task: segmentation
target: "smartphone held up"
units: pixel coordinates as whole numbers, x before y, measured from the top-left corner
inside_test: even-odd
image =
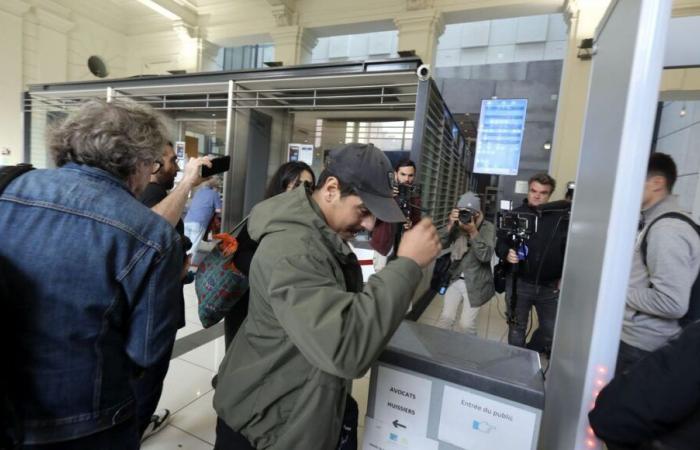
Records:
[[[230,169],[230,163],[231,159],[230,156],[223,156],[211,159],[211,167],[203,166],[200,167],[200,173],[202,178],[206,178],[216,174],[222,173]]]

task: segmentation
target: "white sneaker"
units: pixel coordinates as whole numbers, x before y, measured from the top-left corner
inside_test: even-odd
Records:
[[[171,420],[171,415],[169,409],[161,409],[154,412],[148,425],[142,436],[141,441],[142,442],[153,435],[164,429]]]

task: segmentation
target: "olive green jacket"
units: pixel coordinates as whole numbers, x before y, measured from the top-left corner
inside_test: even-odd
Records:
[[[459,261],[452,261],[450,268],[450,282],[453,282],[463,276],[467,290],[470,306],[475,307],[481,306],[490,300],[495,294],[493,275],[491,263],[496,243],[496,233],[495,226],[491,222],[484,220],[479,228],[479,234],[473,239],[469,239],[469,249]],[[443,248],[450,247],[456,235],[447,233],[443,238]]]
[[[220,367],[214,405],[218,415],[231,428],[242,433],[257,449],[302,450],[331,450],[336,448],[342,422],[346,397],[353,379],[362,376],[379,355],[402,320],[422,274],[418,265],[410,259],[398,258],[370,278],[363,288],[360,267],[354,254],[345,242],[327,226],[318,207],[302,188],[272,198],[255,207],[248,221],[249,236],[260,243],[252,262],[250,272],[250,301],[248,317],[232,343]]]

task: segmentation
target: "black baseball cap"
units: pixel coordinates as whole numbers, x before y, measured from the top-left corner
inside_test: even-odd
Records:
[[[326,168],[330,173],[338,177],[341,183],[349,185],[355,189],[365,205],[374,216],[387,223],[405,222],[406,218],[394,199],[390,178],[393,169],[389,160],[382,151],[370,144],[351,143],[339,147],[332,150]]]

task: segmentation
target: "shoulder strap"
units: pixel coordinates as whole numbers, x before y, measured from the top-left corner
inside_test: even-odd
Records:
[[[34,169],[32,165],[30,164],[21,163],[13,166],[6,166],[0,167],[0,195],[4,190],[14,179],[27,172]]]
[[[676,219],[681,220],[687,223],[695,230],[700,238],[700,227],[693,219],[682,213],[678,212],[670,212],[661,215],[653,220],[647,227],[641,242],[640,247],[643,263],[646,267],[647,263],[647,239],[649,231],[654,224],[661,219],[672,218]]]
[[[228,234],[232,236],[237,236],[237,235],[241,230],[244,225],[246,225],[250,215],[248,215],[241,220]]]

